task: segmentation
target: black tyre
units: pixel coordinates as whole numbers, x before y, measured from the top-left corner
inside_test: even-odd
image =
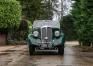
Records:
[[[60,46],[59,48],[58,46],[58,54],[60,55],[64,55],[64,46]]]
[[[36,51],[35,50],[34,46],[29,45],[29,54],[32,55],[34,55],[32,54]]]

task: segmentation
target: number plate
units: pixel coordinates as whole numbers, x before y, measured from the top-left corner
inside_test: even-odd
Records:
[[[47,46],[47,44],[43,44],[40,46],[46,48]]]

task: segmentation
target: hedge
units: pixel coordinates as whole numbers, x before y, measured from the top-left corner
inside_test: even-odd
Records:
[[[20,24],[21,14],[21,7],[18,1],[14,0],[0,0],[0,28],[4,28],[2,29],[9,28],[13,28],[14,26],[18,26]]]

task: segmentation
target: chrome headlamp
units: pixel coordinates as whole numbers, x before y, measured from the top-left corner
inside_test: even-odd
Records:
[[[58,37],[60,36],[60,31],[55,31],[55,36]]]
[[[34,31],[33,34],[34,37],[38,37],[39,36],[39,32],[38,31]]]

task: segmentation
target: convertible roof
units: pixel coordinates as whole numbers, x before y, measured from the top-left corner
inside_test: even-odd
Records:
[[[55,21],[49,20],[36,20],[35,22],[34,20],[33,27],[34,28],[38,28],[46,26],[54,28],[60,28],[60,23]]]

